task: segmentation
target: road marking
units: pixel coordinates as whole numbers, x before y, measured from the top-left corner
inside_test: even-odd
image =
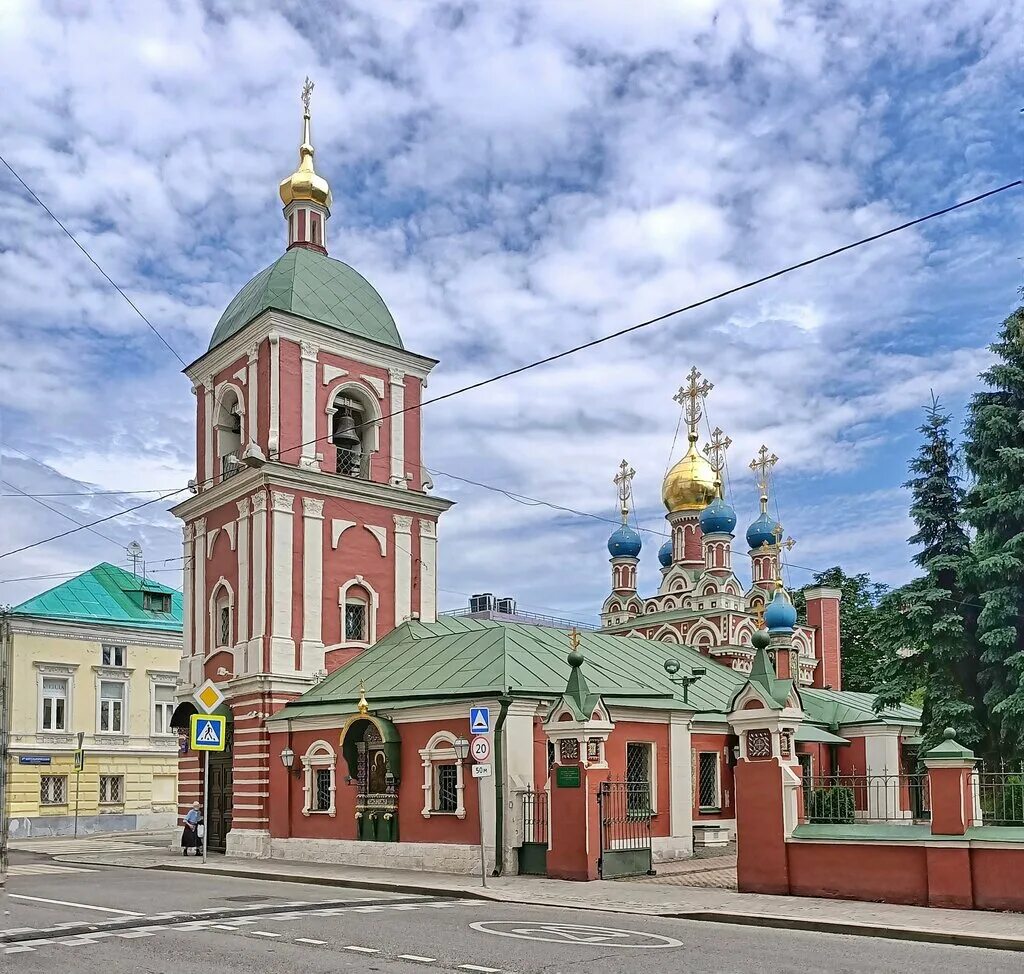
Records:
[[[638,931],[579,924],[551,923],[534,923],[527,921],[478,921],[470,924],[471,928],[480,932],[506,937],[567,945],[580,944],[609,947],[645,949],[676,948],[684,946],[683,942],[675,938]]]
[[[10,898],[49,904],[65,906],[135,917],[140,917],[145,915],[138,912],[98,906],[74,902],[56,900],[11,893],[12,894],[8,894]]]
[[[269,938],[278,938],[282,935],[277,933],[272,932],[260,931],[250,931],[252,936],[257,936]]]
[[[349,945],[342,948],[344,949],[368,954],[379,953],[378,949],[364,947],[353,945]]]
[[[398,959],[402,959],[412,961],[424,963],[432,963],[436,961],[436,958],[407,954],[398,955]]]
[[[9,954],[34,951],[35,948],[25,945],[15,945],[5,949],[4,953]]]
[[[146,931],[127,931],[129,932],[117,933],[114,935],[122,939],[132,939],[153,936],[153,933]]]
[[[500,974],[500,969],[470,964],[463,964],[457,969],[476,972],[481,972],[481,974]]]
[[[328,942],[320,940],[305,938],[296,938],[296,943],[302,943],[310,945],[326,945]]]
[[[401,904],[390,907],[391,909],[403,911],[411,911],[419,909],[418,905],[408,904]]]
[[[10,866],[8,870],[8,877],[20,877],[44,875],[56,875],[68,873],[90,873],[97,870],[57,865],[46,863],[38,864],[18,864]]]

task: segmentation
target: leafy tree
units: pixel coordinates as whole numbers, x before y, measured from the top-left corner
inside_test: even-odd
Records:
[[[877,641],[877,605],[888,590],[884,584],[873,582],[867,573],[848,575],[838,565],[815,575],[810,588],[821,586],[838,589],[842,592],[840,607],[840,631],[842,666],[842,684],[844,689],[869,692],[874,686],[874,673],[884,652],[884,645]],[[802,621],[806,621],[806,603],[802,589],[793,594],[793,602]]]
[[[980,376],[988,387],[973,396],[967,413],[965,454],[969,468],[976,479],[967,496],[966,515],[977,532],[973,548],[973,576],[982,608],[978,618],[978,636],[982,649],[981,679],[1000,755],[1009,758],[1022,756],[1024,732],[1024,307],[1020,307],[1003,323],[997,340],[990,348],[997,361]]]
[[[920,430],[925,440],[908,466],[912,477],[903,485],[912,495],[910,514],[918,530],[907,541],[919,549],[912,559],[925,574],[883,598],[875,622],[875,638],[887,648],[877,672],[878,708],[910,699],[919,690],[923,703],[922,727],[924,740],[922,751],[941,742],[943,729],[949,725],[957,730],[957,739],[970,747],[981,747],[985,737],[983,707],[978,679],[979,662],[974,636],[975,610],[964,590],[963,573],[969,563],[970,541],[963,524],[964,493],[957,450],[948,429],[951,417],[933,396]]]

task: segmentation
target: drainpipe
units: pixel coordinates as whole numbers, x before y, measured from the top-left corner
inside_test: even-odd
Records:
[[[495,799],[495,866],[492,876],[502,876],[504,869],[504,738],[503,729],[510,705],[513,701],[509,693],[498,697],[500,709],[494,732],[495,748],[494,747]]]

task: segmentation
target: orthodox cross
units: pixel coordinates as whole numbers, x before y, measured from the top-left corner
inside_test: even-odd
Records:
[[[701,373],[693,366],[687,376],[687,385],[680,387],[673,399],[682,406],[685,419],[690,430],[691,436],[696,433],[697,426],[702,416],[702,401],[714,388],[713,384],[703,379]]]
[[[571,648],[573,652],[579,652],[580,636],[579,632],[574,626],[568,633]]]
[[[753,612],[757,625],[757,629],[764,629],[764,621],[765,607],[762,602],[758,602],[755,607]]]
[[[308,115],[310,111],[310,106],[311,94],[315,86],[315,84],[307,76],[303,85],[301,94],[301,98],[304,108],[304,112]]]
[[[782,542],[783,526],[781,523],[777,523],[772,533],[775,537],[775,549],[781,551],[782,547],[789,551],[797,544],[791,536]]]
[[[762,445],[758,453],[750,463],[749,467],[756,477],[758,486],[763,494],[767,492],[769,478],[774,467],[778,460],[776,455],[770,454],[766,446]]]
[[[624,458],[620,464],[618,474],[612,479],[617,489],[621,515],[625,523],[629,509],[629,502],[631,495],[631,483],[636,473]]]
[[[715,471],[720,493],[721,493],[722,472],[725,466],[726,452],[732,442],[731,438],[725,435],[720,428],[716,427],[712,433],[710,442],[705,445],[703,450],[713,470]]]

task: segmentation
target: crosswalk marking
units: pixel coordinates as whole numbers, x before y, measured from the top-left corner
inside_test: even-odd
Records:
[[[309,945],[318,945],[316,946],[326,945],[328,942],[320,940],[305,938],[296,938],[296,943],[303,943]]]
[[[432,963],[436,962],[436,958],[409,954],[398,954],[398,959],[406,960],[424,963]]]
[[[15,864],[8,867],[8,877],[18,877],[48,875],[56,875],[74,873],[90,873],[97,870],[75,867],[65,866],[49,863],[40,863],[36,864]]]
[[[346,945],[343,949],[370,954],[379,953],[378,949],[364,947],[353,945]]]

